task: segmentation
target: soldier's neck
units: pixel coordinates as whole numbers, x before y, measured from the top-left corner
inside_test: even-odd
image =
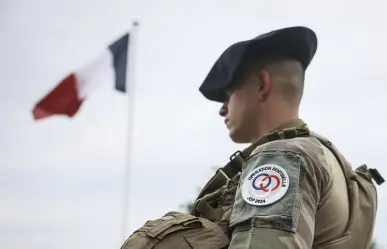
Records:
[[[277,129],[282,129],[287,127],[287,125],[292,123],[296,120],[299,120],[299,115],[298,110],[288,110],[284,112],[279,112],[272,115],[269,114],[267,118],[261,123],[257,130],[256,134],[252,137],[251,142],[253,142],[257,140],[263,136]]]

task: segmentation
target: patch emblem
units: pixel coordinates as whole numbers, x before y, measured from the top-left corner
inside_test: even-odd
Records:
[[[277,201],[285,195],[289,187],[289,177],[286,171],[281,167],[277,165],[270,164],[266,164],[259,167],[255,169],[248,174],[244,180],[242,188],[242,195],[244,200],[251,205],[262,206],[268,205],[273,203]]]

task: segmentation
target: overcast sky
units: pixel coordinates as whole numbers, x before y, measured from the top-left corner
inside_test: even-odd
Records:
[[[123,241],[120,233],[122,214],[123,185],[126,149],[128,101],[127,96],[114,91],[110,82],[99,87],[84,104],[75,118],[55,117],[34,123],[31,113],[32,106],[64,76],[99,55],[108,44],[128,30],[134,18],[140,21],[137,51],[134,134],[132,138],[134,146],[131,166],[129,228],[128,235],[148,220],[157,218],[171,210],[180,210],[180,205],[194,198],[198,190],[212,174],[211,166],[224,164],[235,150],[246,146],[231,143],[222,119],[218,115],[219,104],[209,102],[198,92],[198,87],[221,52],[231,44],[274,29],[297,25],[305,25],[316,31],[319,40],[318,51],[307,73],[307,80],[301,115],[312,129],[330,138],[356,167],[365,162],[387,176],[386,160],[387,136],[386,128],[387,122],[386,49],[387,37],[384,31],[387,20],[385,15],[386,3],[379,1],[344,0],[340,1],[262,1],[255,0],[233,1],[228,0],[208,1],[203,0],[189,1],[146,0],[140,1],[114,0],[0,0],[0,96],[2,103],[0,109],[2,120],[0,124],[0,248],[14,249],[29,248],[33,249],[104,248],[119,248]],[[375,233],[378,242],[387,246],[387,238],[383,234],[383,224],[387,224],[387,191],[384,185],[379,188],[379,210]]]

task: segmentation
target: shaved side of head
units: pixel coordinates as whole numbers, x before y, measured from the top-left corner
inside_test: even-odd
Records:
[[[285,101],[293,105],[299,105],[303,96],[304,84],[305,73],[302,64],[298,61],[293,59],[287,58],[278,58],[274,60],[267,63],[265,67],[269,72],[275,89],[279,90]]]
[[[243,77],[248,77],[248,74],[255,71],[260,69],[264,69],[269,72],[272,84],[272,90],[276,92],[282,96],[284,101],[291,105],[295,106],[299,106],[303,95],[305,73],[302,64],[298,61],[292,58],[283,56],[269,55],[271,56],[262,57],[258,59],[253,57],[247,58],[237,71],[236,80],[243,81]]]

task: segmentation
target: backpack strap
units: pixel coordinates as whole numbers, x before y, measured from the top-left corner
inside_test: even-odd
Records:
[[[241,151],[237,151],[230,156],[230,161],[224,166],[216,170],[215,174],[201,190],[197,198],[197,199],[202,198],[205,194],[210,193],[218,189],[225,184],[231,179],[237,175],[242,169],[242,165],[243,161],[247,158],[254,149],[255,148],[254,144],[253,144]]]
[[[312,131],[310,131],[309,130],[310,136],[314,137],[320,141],[323,145],[331,151],[336,158],[340,165],[344,174],[347,179],[356,180],[357,176],[353,169],[351,168],[344,158],[338,151],[337,149],[329,140],[322,136]],[[370,169],[366,169],[366,171],[375,182],[379,185],[381,185],[385,181],[384,179],[378,171],[377,169],[373,168],[368,168]]]
[[[345,163],[345,160],[335,147],[329,140],[322,136],[312,131],[309,131],[311,137],[314,137],[319,140],[320,143],[331,151],[335,157],[341,167],[344,174],[347,179],[354,179],[356,178],[356,174],[354,172],[352,168],[351,169],[347,163]]]

